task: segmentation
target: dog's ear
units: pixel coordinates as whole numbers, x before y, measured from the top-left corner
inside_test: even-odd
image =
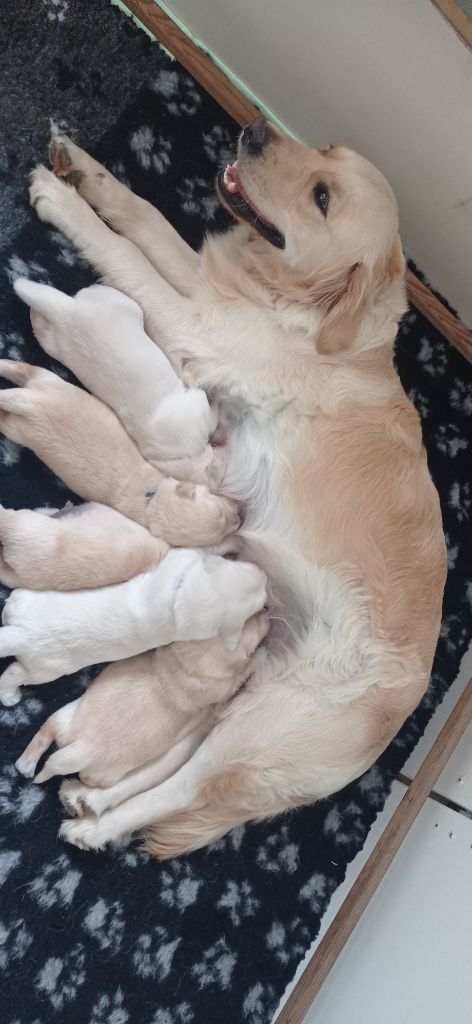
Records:
[[[374,275],[374,286],[376,295],[381,294],[400,278],[405,277],[406,263],[402,248],[400,237],[398,236],[391,249],[385,261],[378,266]]]
[[[317,351],[321,354],[331,354],[349,348],[359,328],[367,300],[369,277],[368,269],[361,263],[357,263],[342,272],[326,276],[319,284],[319,293],[316,298],[316,305],[324,314],[317,340]]]

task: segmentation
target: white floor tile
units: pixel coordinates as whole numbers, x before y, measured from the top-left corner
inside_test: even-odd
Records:
[[[345,880],[334,893],[327,910],[323,918],[319,935],[307,952],[292,981],[287,988],[281,1001],[274,1019],[275,1020],[282,1007],[316,949],[318,945],[345,899],[356,879],[406,791],[406,787],[402,784],[395,782],[390,796],[369,833],[364,847],[348,867]]]
[[[312,1006],[304,1024],[472,1024],[472,990],[470,985],[472,896],[472,820],[433,801],[428,800],[352,936]]]

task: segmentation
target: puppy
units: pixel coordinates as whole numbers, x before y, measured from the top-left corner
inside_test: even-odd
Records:
[[[195,482],[207,482],[206,469],[212,459],[212,450],[208,442],[217,422],[204,390],[185,387],[162,351],[155,345],[144,331],[142,309],[132,299],[112,288],[96,285],[83,289],[73,299],[50,286],[19,278],[14,285],[15,291],[31,308],[31,321],[36,338],[48,354],[71,369],[84,386],[113,409],[147,461],[169,475]]]
[[[17,658],[0,676],[0,700],[7,705],[15,704],[20,698],[19,688],[27,683],[37,685],[100,662],[119,660],[180,640],[202,640],[220,636],[230,647],[238,644],[245,621],[263,608],[266,598],[266,576],[256,566],[243,562],[235,562],[194,550],[178,549],[170,551],[158,566],[126,582],[107,587],[68,592],[15,590],[4,605],[0,635],[0,656]]]
[[[13,510],[0,508],[0,583],[10,588],[26,588],[34,590],[64,590],[89,589],[122,582],[160,562],[170,548],[166,543],[151,535],[149,531],[108,506],[92,502],[77,506],[70,504],[63,509]]]
[[[171,748],[196,730],[208,732],[211,724],[209,705],[226,701],[235,693],[247,676],[250,658],[267,633],[267,618],[262,612],[245,622],[239,642],[233,650],[228,650],[220,639],[175,644],[109,665],[89,687],[84,695],[51,715],[33,738],[15,765],[26,777],[33,777],[39,758],[53,742],[60,748],[51,754],[34,782],[41,783],[55,775],[78,772],[82,782],[95,787],[112,787],[126,775],[145,764],[159,759]]]
[[[145,460],[115,414],[101,401],[49,371],[16,361],[0,360],[0,375],[15,384],[17,388],[0,391],[0,430],[11,440],[31,448],[70,488],[86,500],[111,506],[169,544],[200,546],[216,544],[239,526],[239,517],[235,504],[228,499],[211,494],[207,487],[167,477]]]

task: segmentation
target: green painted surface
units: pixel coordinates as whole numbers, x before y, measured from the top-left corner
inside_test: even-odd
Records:
[[[196,46],[208,55],[214,63],[246,98],[252,103],[273,123],[286,133],[297,139],[297,137],[248,87],[245,83],[240,80],[220,59],[207,48],[173,12],[165,2],[155,0],[162,9],[189,38],[194,42]],[[141,21],[131,14],[123,0],[111,0],[112,4],[119,7],[128,15],[132,17],[136,24],[146,32],[153,40],[157,38],[145,27]],[[170,52],[159,43],[168,54]]]

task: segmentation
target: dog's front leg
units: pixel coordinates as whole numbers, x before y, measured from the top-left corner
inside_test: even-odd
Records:
[[[30,192],[31,203],[41,220],[52,224],[67,236],[101,275],[105,282],[117,288],[137,301],[143,310],[146,329],[154,342],[162,347],[179,372],[182,355],[193,353],[195,333],[199,331],[196,310],[191,300],[181,295],[157,272],[139,249],[129,240],[116,234],[105,225],[73,187],[63,182],[42,165],[33,171]]]
[[[103,166],[65,136],[60,135],[52,138],[49,150],[49,158],[55,174],[73,183],[79,193],[115,231],[134,242],[161,276],[182,295],[191,296],[198,280],[200,258],[187,244],[157,209],[148,202],[138,197],[122,184]]]

